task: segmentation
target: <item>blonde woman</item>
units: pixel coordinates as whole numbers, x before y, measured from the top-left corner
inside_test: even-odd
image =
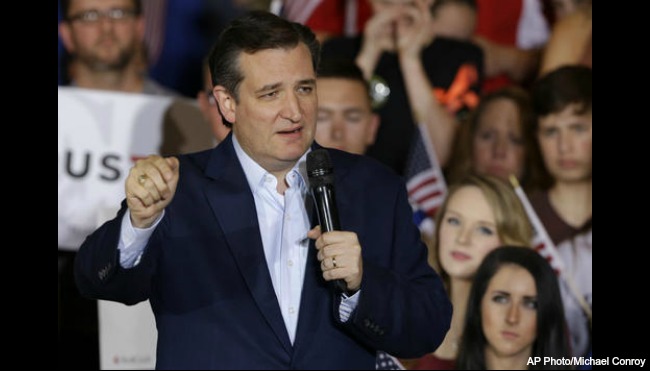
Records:
[[[455,361],[458,354],[458,347],[465,320],[465,309],[474,277],[479,266],[486,255],[499,246],[506,244],[510,245],[529,246],[532,235],[532,230],[526,214],[515,193],[507,183],[495,177],[470,175],[451,185],[447,198],[438,212],[434,240],[429,243],[429,262],[443,278],[454,309],[450,329],[442,343],[436,351],[415,361],[404,361],[405,365],[413,369],[455,369]]]

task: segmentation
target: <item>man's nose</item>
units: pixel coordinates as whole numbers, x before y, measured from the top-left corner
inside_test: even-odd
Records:
[[[287,94],[283,104],[282,111],[282,117],[287,119],[295,123],[300,122],[302,118],[302,114],[300,106],[298,101],[298,97],[294,94],[290,93],[291,94]]]

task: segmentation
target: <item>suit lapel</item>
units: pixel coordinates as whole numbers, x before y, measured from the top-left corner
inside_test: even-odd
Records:
[[[234,151],[230,134],[214,151],[206,167],[206,176],[215,179],[205,189],[205,194],[212,210],[223,230],[228,246],[249,289],[262,314],[284,348],[289,354],[293,350],[280,310],[266,262],[259,228],[254,199],[244,173]]]
[[[305,273],[302,290],[299,317],[294,344],[294,348],[295,354],[299,354],[301,349],[308,348],[324,318],[322,311],[328,310],[331,303],[331,292],[325,281],[322,277],[322,273],[320,269],[320,264],[316,256],[316,250],[313,239],[309,245],[308,257],[305,267]],[[317,218],[315,208],[311,214],[312,227],[317,224]]]
[[[322,312],[327,311],[332,315],[338,316],[338,307],[333,307],[334,303],[338,303],[338,300],[333,300],[335,295],[341,294],[333,289],[332,284],[323,279],[319,261],[316,256],[317,251],[312,240],[310,244],[305,270],[305,274],[302,292],[299,319],[294,347],[295,354],[299,354],[302,349],[308,349],[324,319],[328,321],[335,320]],[[345,192],[340,192],[342,182],[348,174],[348,166],[336,163],[332,157],[335,174],[335,196],[342,228],[346,230],[356,230],[348,223],[356,223],[349,218],[352,210],[352,202]],[[312,228],[318,224],[317,212],[313,204],[313,200],[310,193],[308,199]],[[312,151],[321,148],[318,144],[313,144]]]

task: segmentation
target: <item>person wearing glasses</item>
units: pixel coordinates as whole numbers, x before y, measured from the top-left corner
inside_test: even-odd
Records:
[[[141,0],[60,0],[62,20],[59,26],[59,31],[63,45],[70,56],[67,72],[70,86],[112,92],[135,93],[174,98],[166,110],[164,116],[160,152],[169,154],[193,151],[213,146],[210,133],[199,111],[189,100],[185,100],[175,91],[162,86],[147,76],[147,68],[144,56],[144,37],[145,23]],[[60,242],[58,254],[60,295],[59,310],[59,332],[60,366],[67,368],[98,368],[99,358],[97,302],[82,298],[75,286],[72,267],[76,253],[70,250],[74,246],[64,246]],[[59,183],[60,201],[59,211],[63,216],[67,211],[79,215],[83,212],[73,205],[82,204],[91,211],[90,215],[97,218],[100,213],[94,201],[78,201],[86,195],[80,192],[70,192],[68,187],[75,187],[80,180],[74,178],[72,182]],[[118,143],[125,139],[116,135],[110,137]],[[74,224],[69,219],[65,219],[65,229]],[[128,170],[129,163],[124,160],[124,170]],[[84,230],[69,228],[82,234]],[[89,190],[97,185],[90,183]]]
[[[64,15],[58,29],[64,46],[71,56],[69,70],[71,85],[84,88],[172,96],[179,96],[175,92],[160,85],[146,76],[146,64],[144,60],[144,38],[145,22],[142,11],[141,0],[112,0],[108,1],[86,0],[61,0],[61,8]]]

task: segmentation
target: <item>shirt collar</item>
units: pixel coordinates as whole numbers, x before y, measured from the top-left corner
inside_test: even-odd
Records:
[[[262,185],[266,175],[273,176],[256,162],[243,150],[236,137],[233,132],[232,136],[232,140],[236,155],[240,162],[251,190],[255,193],[258,187]],[[307,154],[311,151],[311,145],[305,153],[301,156],[293,167],[289,172],[296,170],[300,176],[302,181],[300,184],[302,190],[305,190],[307,185],[306,158]]]

